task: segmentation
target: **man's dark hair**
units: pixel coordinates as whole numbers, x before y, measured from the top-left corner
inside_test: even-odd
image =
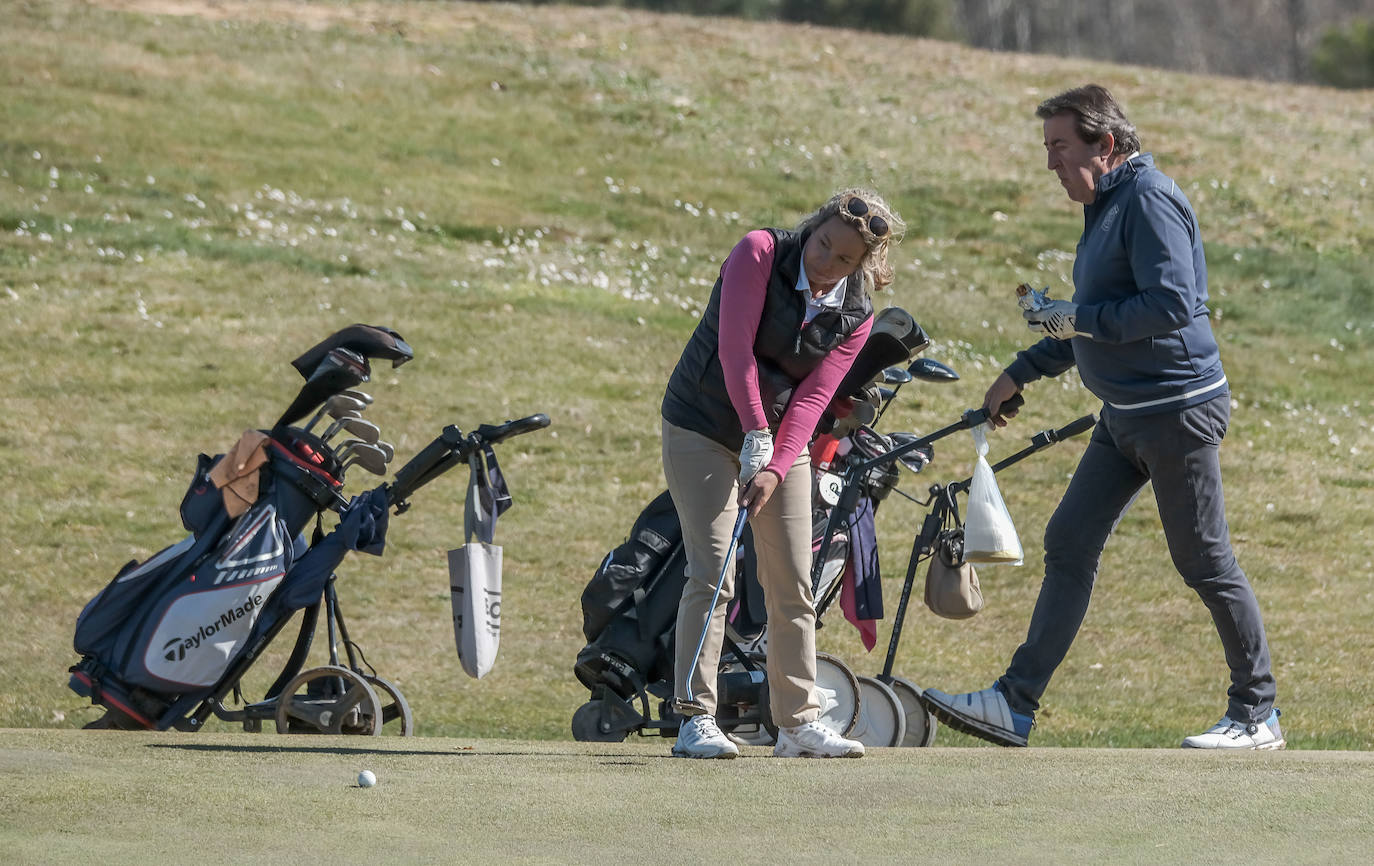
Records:
[[[1099,142],[1105,133],[1111,133],[1114,139],[1114,154],[1130,155],[1140,149],[1140,140],[1136,129],[1126,117],[1121,106],[1106,88],[1095,84],[1088,84],[1062,93],[1040,103],[1036,111],[1037,117],[1044,120],[1065,112],[1071,112],[1077,117],[1076,128],[1081,139],[1091,144]]]

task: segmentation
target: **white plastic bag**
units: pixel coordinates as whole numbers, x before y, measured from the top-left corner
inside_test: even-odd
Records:
[[[996,482],[994,473],[986,458],[988,447],[985,424],[971,428],[978,456],[969,490],[964,529],[964,558],[966,562],[1023,564],[1023,550],[1010,515]]]
[[[482,464],[482,454],[475,454],[470,458],[471,478],[465,504],[465,544],[448,552],[455,643],[462,667],[469,676],[479,679],[492,669],[498,652],[500,635],[502,548],[493,544],[495,522],[498,514],[509,506],[510,499],[493,454],[488,450],[492,471],[489,476]]]

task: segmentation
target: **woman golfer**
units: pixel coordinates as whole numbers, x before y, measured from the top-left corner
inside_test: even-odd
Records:
[[[662,449],[667,484],[681,523],[688,566],[676,627],[674,709],[686,717],[673,750],[675,757],[734,758],[739,751],[716,724],[716,679],[724,633],[726,605],[733,595],[733,567],[725,567],[740,508],[747,509],[769,625],[767,669],[772,717],[779,728],[776,757],[861,757],[863,744],[843,738],[817,721],[821,712],[816,693],[815,613],[811,585],[811,475],[806,447],[821,416],[870,332],[873,316],[870,293],[891,283],[888,246],[900,238],[905,225],[878,195],[863,189],[838,193],[791,231],[771,228],[752,231],[737,244],[724,263],[706,309],[671,376],[662,405]]]

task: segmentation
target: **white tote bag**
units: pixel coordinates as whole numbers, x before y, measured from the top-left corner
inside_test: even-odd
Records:
[[[964,558],[965,562],[1023,564],[1023,550],[1010,515],[996,482],[994,472],[986,459],[988,448],[986,434],[987,424],[981,424],[971,429],[978,455],[969,491],[964,530]]]
[[[487,446],[488,467],[483,467],[483,454],[474,453],[470,458],[471,478],[465,503],[465,544],[448,552],[454,631],[457,650],[462,667],[467,674],[479,679],[492,669],[497,655],[500,637],[502,548],[493,544],[496,519],[512,503],[493,451]]]

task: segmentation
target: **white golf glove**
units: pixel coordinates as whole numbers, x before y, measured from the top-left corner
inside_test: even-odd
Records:
[[[771,460],[774,449],[773,437],[768,429],[752,430],[747,433],[740,454],[740,466],[739,483],[743,486],[748,484],[757,473],[767,466]]]
[[[1090,337],[1087,332],[1077,330],[1076,325],[1077,304],[1064,300],[1050,300],[1039,309],[1034,311],[1023,311],[1023,317],[1028,321],[1030,330],[1039,333],[1044,333],[1058,340],[1068,340],[1075,336]]]

